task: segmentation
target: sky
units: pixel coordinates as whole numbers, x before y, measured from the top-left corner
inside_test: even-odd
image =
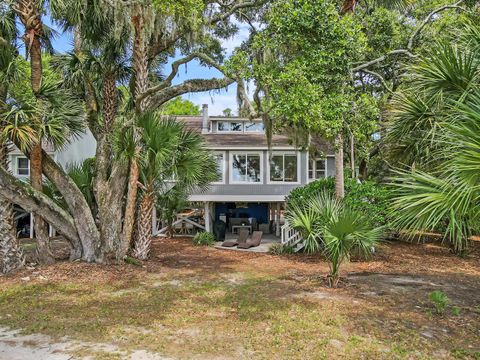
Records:
[[[210,115],[222,115],[222,111],[227,108],[232,109],[234,114],[237,114],[238,107],[236,97],[236,84],[232,84],[226,89],[216,91],[186,94],[181,97],[189,100],[197,105],[208,104]],[[196,78],[209,79],[215,77],[222,78],[223,74],[216,69],[202,66],[195,59],[186,66],[182,64],[176,77],[172,83],[177,84],[189,79]],[[59,35],[54,39],[53,44],[55,51],[60,52],[66,52],[71,50],[73,46],[72,35],[69,33],[62,33],[56,26],[46,19],[46,23],[57,31]],[[225,41],[222,45],[225,50],[225,53],[228,57],[236,47],[240,46],[242,42],[248,38],[249,31],[247,25],[239,24],[239,32],[232,38]],[[170,68],[170,63],[177,59],[173,57],[165,69],[165,73],[169,74]]]

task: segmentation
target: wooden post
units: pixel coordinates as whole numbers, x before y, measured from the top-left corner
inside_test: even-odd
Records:
[[[30,213],[30,238],[33,239],[34,237],[34,220],[33,213]]]
[[[277,202],[276,211],[276,236],[279,237],[280,235],[280,202]]]
[[[207,232],[211,232],[211,219],[210,202],[205,202],[204,209],[205,231],[206,230]]]

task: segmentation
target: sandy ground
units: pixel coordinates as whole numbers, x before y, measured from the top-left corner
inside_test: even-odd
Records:
[[[123,359],[136,360],[171,360],[170,358],[151,353],[144,350],[138,350],[128,354],[125,352],[110,344],[92,343],[82,342],[66,339],[60,342],[55,342],[49,337],[44,335],[38,334],[23,335],[16,331],[5,328],[0,328],[0,360],[60,360],[81,359],[88,360],[93,358],[89,356],[79,356],[71,355],[72,352],[81,351],[86,348],[117,355]]]
[[[464,259],[451,254],[448,249],[438,244],[413,244],[401,242],[388,243],[379,247],[370,261],[358,261],[354,259],[344,267],[342,274],[344,278],[340,289],[329,289],[321,284],[329,267],[321,257],[298,254],[281,256],[221,250],[211,247],[194,247],[189,239],[171,239],[155,239],[151,259],[139,267],[128,265],[95,265],[61,261],[54,265],[46,267],[32,265],[12,276],[0,277],[0,289],[13,285],[28,283],[54,283],[85,282],[112,283],[116,281],[138,281],[159,274],[173,284],[181,286],[183,278],[223,280],[233,283],[242,281],[236,277],[243,272],[257,273],[263,276],[273,276],[286,286],[278,290],[292,289],[293,293],[287,296],[310,301],[339,301],[353,304],[368,304],[367,312],[359,305],[358,313],[351,325],[355,327],[362,326],[365,333],[382,332],[386,334],[396,332],[404,314],[410,318],[405,319],[424,339],[441,344],[452,338],[459,339],[465,331],[470,339],[479,339],[477,343],[471,340],[460,345],[480,352],[480,243],[474,243],[468,258]],[[162,354],[156,354],[141,350],[126,352],[111,344],[83,342],[68,338],[54,339],[38,334],[24,335],[16,331],[0,327],[0,360],[44,360],[91,359],[80,354],[83,349],[93,349],[116,355],[115,359],[150,360],[161,360],[170,359]],[[428,294],[436,289],[445,292],[454,304],[462,309],[462,317],[442,316],[433,322],[424,316],[429,306],[423,299],[428,299]],[[445,349],[439,349],[431,358],[451,358]],[[59,247],[59,256],[65,255],[65,250]]]

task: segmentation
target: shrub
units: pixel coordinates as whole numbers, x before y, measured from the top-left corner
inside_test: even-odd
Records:
[[[215,240],[215,238],[213,234],[208,232],[198,232],[193,239],[193,244],[199,246],[210,246],[214,244]]]
[[[345,179],[345,195],[344,202],[352,210],[357,210],[363,214],[368,215],[367,220],[370,226],[388,226],[389,220],[389,200],[391,196],[391,191],[384,185],[379,184],[373,181],[367,181],[360,183],[356,180],[352,179]],[[307,203],[308,200],[318,195],[324,191],[331,195],[335,194],[335,180],[332,176],[324,179],[320,179],[298,188],[294,189],[287,197],[287,208],[293,204],[300,206]]]
[[[284,245],[280,243],[274,243],[270,248],[270,250],[269,250],[271,254],[276,255],[291,254],[295,253],[294,248],[293,246],[289,245]]]
[[[367,256],[371,254],[372,250],[380,240],[383,231],[383,227],[375,227],[369,224],[366,214],[357,209],[353,209],[343,201],[336,199],[334,195],[325,190],[300,204],[294,201],[288,208],[285,215],[290,225],[301,233],[305,243],[305,251],[309,253],[322,252],[329,263],[330,271],[328,278],[330,286],[336,287],[340,278],[339,272],[342,264],[350,259],[351,254],[355,252]]]
[[[432,291],[434,292],[430,293],[429,297],[435,307],[435,310],[437,314],[442,314],[444,313],[446,308],[450,301],[446,294],[441,291]]]

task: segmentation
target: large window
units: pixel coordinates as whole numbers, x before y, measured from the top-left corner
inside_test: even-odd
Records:
[[[217,164],[217,167],[218,179],[215,183],[225,183],[225,158],[224,153],[214,153],[213,156]]]
[[[288,153],[278,154],[272,154],[270,165],[270,181],[275,182],[298,182],[298,156],[294,153]]]
[[[261,174],[261,155],[258,153],[245,153],[232,153],[231,158],[231,182],[236,183],[262,183]]]
[[[220,132],[242,132],[243,130],[243,123],[241,122],[231,122],[223,121],[217,123],[217,131]]]
[[[16,171],[17,175],[24,176],[29,176],[29,160],[25,157],[18,157],[17,160],[17,167]]]

